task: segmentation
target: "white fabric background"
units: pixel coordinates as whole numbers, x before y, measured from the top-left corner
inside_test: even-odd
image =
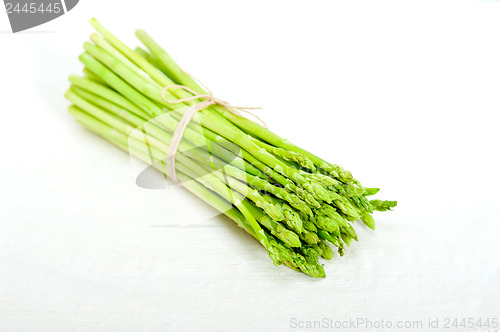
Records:
[[[293,319],[301,322],[326,319],[337,321],[364,318],[374,321],[422,321],[426,330],[429,319],[439,319],[440,331],[446,318],[500,319],[500,248],[498,126],[500,79],[500,3],[489,1],[251,1],[110,2],[85,0],[63,17],[25,33],[10,35],[6,14],[0,14],[1,167],[0,204],[0,331],[58,331],[293,330]],[[358,224],[356,228],[361,242],[354,243],[345,256],[326,263],[327,279],[317,280],[273,264],[259,244],[222,216],[211,220],[208,228],[170,228],[161,226],[172,222],[165,191],[139,189],[126,154],[78,126],[66,112],[68,102],[63,99],[68,75],[82,70],[77,58],[83,42],[92,31],[86,21],[93,15],[130,45],[138,44],[133,35],[134,28],[145,28],[187,69],[209,86],[215,94],[236,104],[265,106],[260,113],[273,130],[330,161],[343,165],[367,186],[381,186],[380,198],[399,200],[397,211],[375,214],[377,226],[375,233]],[[194,203],[192,209],[201,209],[201,203]]]

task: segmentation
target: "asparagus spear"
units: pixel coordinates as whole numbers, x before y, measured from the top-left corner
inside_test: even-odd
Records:
[[[337,247],[340,255],[344,255],[344,248],[358,238],[351,223],[359,218],[369,228],[374,228],[373,211],[385,211],[397,206],[395,201],[368,200],[367,197],[378,192],[378,188],[365,188],[342,167],[329,163],[258,125],[218,105],[211,105],[197,114],[185,130],[175,158],[178,177],[187,189],[224,213],[258,240],[266,248],[275,265],[282,264],[316,277],[324,277],[324,270],[318,262],[319,257],[331,260],[333,253],[327,242]],[[198,103],[200,98],[179,102],[178,100],[194,96],[183,88],[173,88],[163,92],[165,85],[182,84],[201,94],[207,93],[148,35],[139,29],[137,36],[151,52],[138,48],[133,51],[95,20],[90,21],[102,37],[94,33],[84,45],[85,52],[78,58],[85,66],[84,77],[70,76],[71,86],[65,96],[74,104],[69,109],[70,113],[87,128],[166,174],[165,162],[166,152],[179,122],[188,107]],[[227,209],[229,203],[234,207]]]

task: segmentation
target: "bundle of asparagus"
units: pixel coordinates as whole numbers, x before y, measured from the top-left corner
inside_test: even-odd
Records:
[[[379,188],[365,188],[349,172],[337,165],[331,164],[282,138],[260,125],[216,103],[198,112],[196,117],[187,125],[175,156],[176,177],[185,188],[226,215],[260,242],[276,265],[284,265],[314,277],[326,277],[319,257],[330,260],[333,256],[332,244],[341,256],[354,238],[357,242],[357,235],[351,223],[359,219],[367,226],[374,229],[373,210],[385,211],[397,206],[395,201],[370,200],[366,198],[378,192]],[[192,96],[207,93],[193,78],[184,72],[162,48],[145,31],[137,30],[136,35],[149,51],[140,48],[130,49],[93,18],[90,22],[100,35],[93,33],[84,45],[85,52],[78,57],[84,65],[84,77],[70,75],[71,86],[64,96],[73,103],[68,110],[82,125],[162,172],[168,174],[165,163],[168,150],[180,121],[188,108],[203,101]],[[173,103],[184,98],[192,99],[183,102]]]

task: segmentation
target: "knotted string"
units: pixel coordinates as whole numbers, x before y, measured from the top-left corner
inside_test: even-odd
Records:
[[[196,113],[212,105],[217,104],[222,106],[229,112],[235,115],[240,116],[235,110],[241,111],[250,114],[259,120],[266,127],[265,123],[257,116],[247,110],[254,109],[262,109],[262,107],[250,107],[234,106],[223,100],[215,97],[211,94],[200,94],[186,86],[175,84],[165,86],[162,91],[162,97],[164,101],[170,104],[177,104],[195,100],[202,97],[205,100],[190,107],[186,111],[173,134],[171,142],[167,152],[167,172],[170,177],[175,183],[179,183],[179,182],[176,176],[175,161],[175,156],[184,132],[187,126]],[[189,92],[194,96],[187,97],[182,99],[172,100],[166,98],[165,93],[171,88],[180,88]]]

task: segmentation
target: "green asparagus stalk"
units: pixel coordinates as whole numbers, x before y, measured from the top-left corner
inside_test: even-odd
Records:
[[[214,104],[198,112],[185,129],[175,157],[178,179],[185,188],[227,216],[260,242],[276,265],[282,264],[315,277],[325,277],[325,272],[318,259],[332,259],[334,253],[328,243],[336,247],[339,254],[343,257],[345,248],[358,238],[352,223],[359,219],[368,227],[375,229],[372,211],[389,211],[397,205],[395,201],[368,200],[368,196],[376,194],[380,189],[365,187],[347,171],[340,166],[328,162],[282,138],[269,130],[241,116],[236,111]],[[166,155],[179,122],[188,108],[202,101],[202,97],[187,101],[179,100],[192,97],[192,93],[182,88],[164,88],[173,84],[183,85],[201,94],[208,93],[171,58],[165,50],[144,31],[138,30],[136,34],[148,50],[140,48],[131,49],[94,19],[90,21],[100,35],[93,33],[84,45],[84,52],[79,58],[84,65],[84,77],[70,76],[71,85],[65,95],[72,104],[68,110],[79,123],[115,145],[142,160],[166,175]]]

